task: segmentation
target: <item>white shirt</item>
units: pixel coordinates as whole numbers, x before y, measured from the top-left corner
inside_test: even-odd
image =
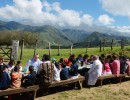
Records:
[[[89,71],[88,72],[89,74],[88,85],[95,85],[96,82],[98,77],[101,76],[102,72],[102,62],[101,64],[100,60],[95,60],[92,65]]]
[[[33,57],[32,59],[29,60],[24,70],[25,73],[28,72],[29,68],[29,66],[33,66],[34,68],[34,72],[35,70],[38,74],[39,72],[38,73],[40,66],[40,65],[42,62],[42,61],[38,59],[35,61]]]
[[[60,73],[61,69],[56,68],[55,64],[54,67],[54,75],[53,80],[56,81],[60,81]]]

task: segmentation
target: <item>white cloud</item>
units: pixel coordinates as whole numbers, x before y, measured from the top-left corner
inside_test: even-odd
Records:
[[[111,25],[115,20],[114,19],[109,17],[108,15],[104,14],[105,15],[100,15],[98,19],[99,22],[104,25]]]
[[[116,31],[123,33],[130,33],[130,26],[109,26],[109,28],[114,29]]]
[[[130,7],[130,0],[100,0],[100,4],[101,3],[103,8],[110,13],[114,15],[117,15],[126,16],[130,17],[130,9],[129,11]]]
[[[63,9],[60,7],[60,3],[58,2],[51,3],[47,2],[47,0],[42,1],[40,0],[13,0],[13,5],[6,5],[5,7],[1,7],[0,10],[0,19],[4,19],[10,21],[12,21],[11,20],[20,22],[24,24],[35,25],[53,25],[63,27],[77,27],[83,25],[81,24],[88,25],[92,25],[93,23],[93,18],[92,16],[87,14],[81,15],[80,12],[78,12],[74,10],[67,9]]]
[[[86,14],[82,16],[82,23],[86,24],[90,24],[88,25],[91,26],[93,25],[93,17],[87,14]]]

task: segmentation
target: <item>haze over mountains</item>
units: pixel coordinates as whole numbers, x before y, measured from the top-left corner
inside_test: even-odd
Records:
[[[44,26],[34,26],[24,25],[17,22],[13,21],[8,22],[0,21],[0,31],[7,30],[8,30],[25,31],[34,33],[35,34],[39,33],[41,38],[42,38],[42,41],[40,41],[44,44],[47,44],[49,42],[53,45],[57,45],[57,43],[59,43],[64,46],[65,46],[78,43],[77,47],[80,43],[80,46],[86,46],[87,42],[91,42],[92,47],[93,46],[97,46],[99,45],[99,41],[105,39],[107,41],[111,41],[113,38],[115,42],[114,43],[118,44],[118,42],[117,41],[122,39],[123,37],[125,40],[129,40],[130,39],[130,35],[128,35],[129,33],[126,34],[126,33],[117,32],[116,30],[102,28],[101,30],[99,29],[98,29],[99,31],[92,30],[92,28],[88,27],[88,31],[73,29],[60,29],[56,28],[53,26],[46,25]],[[1,33],[0,35],[2,35]]]

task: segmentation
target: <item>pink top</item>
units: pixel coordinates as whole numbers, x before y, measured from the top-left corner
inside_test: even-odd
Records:
[[[126,71],[129,76],[130,74],[130,61],[127,61],[128,66],[127,71]]]
[[[105,63],[106,71],[107,72],[111,72],[111,70],[109,64],[110,63]]]
[[[109,63],[105,63],[102,70],[103,75],[104,74],[111,73],[111,69],[110,68]],[[107,70],[104,70],[104,66],[105,66],[105,69]]]
[[[112,63],[112,74],[116,74],[118,76],[120,73],[120,61],[118,60],[114,60]]]

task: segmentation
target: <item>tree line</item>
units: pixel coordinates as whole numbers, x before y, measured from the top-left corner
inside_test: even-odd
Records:
[[[36,40],[40,39],[40,35],[37,33],[38,34],[30,32],[15,31],[9,31],[11,30],[7,31],[8,30],[4,31],[0,31],[0,45],[7,45],[8,46],[12,45],[12,40],[19,40],[21,45],[22,38],[23,40],[24,38],[24,42],[27,47],[33,46],[35,44]]]

